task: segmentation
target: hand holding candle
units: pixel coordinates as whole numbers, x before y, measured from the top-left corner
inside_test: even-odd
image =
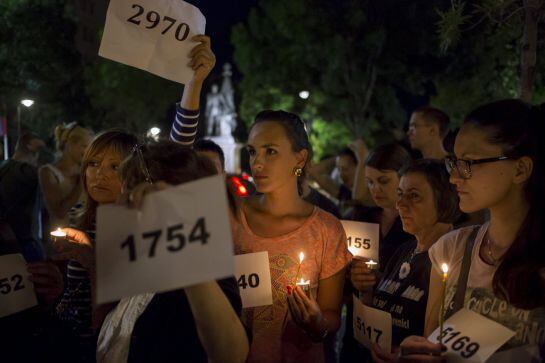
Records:
[[[370,270],[377,270],[378,268],[378,263],[374,261],[372,259],[366,262],[365,261],[366,267]]]
[[[302,277],[296,284],[296,286],[300,287],[303,292],[304,292],[306,296],[310,298],[310,281],[308,280],[305,281]]]
[[[442,293],[441,304],[439,320],[440,327],[439,334],[439,343],[442,343],[443,330],[444,318],[445,312],[444,314],[445,306],[446,289],[446,285],[448,274],[448,265],[444,262],[441,267],[443,273],[442,276]]]
[[[302,263],[304,259],[304,253],[302,252],[300,252],[299,257],[299,263],[295,278],[294,282],[297,283],[297,282],[299,278],[300,271]]]

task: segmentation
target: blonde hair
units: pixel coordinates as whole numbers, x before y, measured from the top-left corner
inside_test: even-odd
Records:
[[[56,142],[56,146],[58,151],[63,151],[66,145],[69,140],[73,141],[77,141],[87,136],[91,133],[88,129],[80,125],[76,122],[65,124],[61,124],[55,127],[54,133]]]

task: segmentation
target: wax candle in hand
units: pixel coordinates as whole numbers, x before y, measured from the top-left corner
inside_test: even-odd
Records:
[[[439,338],[439,343],[442,343],[443,330],[444,318],[445,300],[446,294],[446,285],[448,274],[448,265],[444,262],[441,267],[443,273],[442,276],[442,293],[441,304],[439,320],[440,325]]]

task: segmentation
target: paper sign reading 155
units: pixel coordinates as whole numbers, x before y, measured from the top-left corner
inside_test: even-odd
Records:
[[[37,305],[37,300],[34,290],[34,286],[28,278],[29,273],[27,271],[26,262],[21,254],[0,255],[0,318],[6,316],[10,315]]]
[[[185,84],[190,81],[193,75],[193,71],[187,64],[189,60],[188,55],[191,49],[197,44],[191,41],[192,36],[198,34],[204,34],[206,21],[199,9],[183,0],[110,0],[108,9],[106,22],[99,52],[100,56],[153,73],[164,78]]]
[[[443,344],[448,348],[445,356],[448,362],[459,363],[485,363],[489,357],[515,334],[513,331],[479,314],[467,309],[462,309],[445,321],[441,334],[437,328],[428,339],[432,342],[438,342],[440,335]]]
[[[353,255],[367,258],[375,261],[379,261],[379,237],[380,229],[379,224],[371,223],[342,220],[341,222],[347,236],[347,245],[348,249]]]
[[[371,349],[371,344],[376,343],[383,349],[390,353],[391,348],[392,334],[392,321],[391,314],[375,308],[364,305],[356,296],[353,296],[353,303],[354,307],[353,316],[353,324],[354,338],[363,345],[369,349]]]
[[[235,275],[238,284],[243,306],[245,308],[268,305],[272,305],[273,302],[268,251],[239,255],[235,256]]]
[[[219,176],[213,176],[177,186],[166,190],[149,194],[145,199],[141,210],[130,209],[117,205],[106,205],[98,207],[96,252],[97,260],[97,303],[113,301],[138,294],[168,291],[233,275],[233,250],[224,179]]]

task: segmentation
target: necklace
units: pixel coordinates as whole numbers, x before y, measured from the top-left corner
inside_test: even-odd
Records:
[[[401,266],[399,271],[398,276],[400,280],[405,279],[409,274],[411,270],[411,265],[412,261],[415,256],[424,251],[418,251],[417,247],[415,247],[415,248],[411,253],[408,258],[407,261],[403,262]]]
[[[487,248],[487,254],[491,262],[494,266],[498,264],[499,259],[496,259],[493,255],[492,249],[491,246],[491,242],[490,238],[487,233],[486,243],[485,244]]]

